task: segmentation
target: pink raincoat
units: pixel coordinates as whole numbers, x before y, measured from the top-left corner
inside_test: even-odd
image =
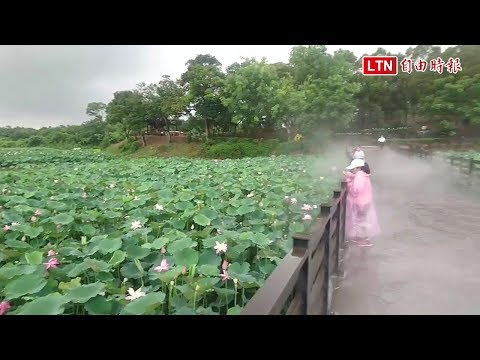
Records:
[[[374,237],[380,233],[380,229],[375,208],[373,201],[372,188],[370,175],[360,170],[356,174],[348,173],[346,178],[348,191],[347,195],[346,210],[346,236],[351,239],[358,238],[362,239]]]

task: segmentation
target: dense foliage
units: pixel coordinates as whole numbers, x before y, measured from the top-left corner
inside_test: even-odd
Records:
[[[145,159],[107,159],[97,162],[91,161],[93,153],[66,151],[62,159],[57,152],[37,150],[36,156],[43,154],[43,165],[35,158],[32,164],[32,150],[15,150],[16,163],[30,166],[0,171],[0,314],[237,314],[262,284],[291,246],[291,236],[308,228],[319,211],[319,205],[330,200],[333,191],[339,184],[338,174],[325,159],[281,156],[239,160]]]

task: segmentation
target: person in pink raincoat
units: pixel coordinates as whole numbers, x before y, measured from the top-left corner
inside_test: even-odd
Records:
[[[360,246],[372,246],[371,238],[379,234],[380,229],[373,200],[372,188],[370,175],[361,170],[365,164],[363,159],[354,159],[344,172],[347,184],[346,220],[346,235],[349,240]]]

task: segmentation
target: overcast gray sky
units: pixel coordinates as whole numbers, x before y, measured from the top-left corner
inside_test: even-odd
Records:
[[[185,63],[199,54],[210,54],[215,56],[225,67],[245,57],[267,58],[270,62],[287,62],[292,45],[128,45],[116,46],[94,45],[57,45],[53,46],[37,45],[25,45],[21,46],[3,45],[0,49],[0,126],[21,126],[37,128],[48,126],[79,124],[89,119],[84,112],[88,103],[98,101],[108,103],[116,91],[132,89],[140,82],[152,83],[160,80],[162,75],[169,75],[176,79],[186,68]],[[404,53],[407,48],[416,45],[326,45],[330,54],[341,48],[353,51],[357,57],[374,52],[379,46],[393,53]],[[443,49],[453,45],[441,45]]]

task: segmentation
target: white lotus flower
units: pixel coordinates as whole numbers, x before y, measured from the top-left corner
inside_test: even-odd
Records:
[[[248,194],[247,197],[248,198],[253,197],[254,196],[254,192],[252,192]]]
[[[112,183],[111,185],[110,183],[110,188],[114,188],[115,186],[116,185]]]
[[[303,204],[302,210],[307,211],[313,210],[313,207],[311,205],[307,204]]]
[[[195,228],[194,224],[191,225],[191,230],[194,230]]]
[[[17,222],[13,222],[12,221],[11,226],[17,226],[21,224]]]
[[[217,241],[216,240],[216,245],[214,246],[214,250],[215,248],[217,254],[221,253],[223,252],[224,254],[227,250],[227,248],[228,248],[226,243],[220,243]]]
[[[136,220],[138,221],[133,221],[131,224],[131,229],[135,230],[138,229],[142,228],[143,226],[140,221]]]
[[[162,205],[158,204],[157,204],[154,206],[155,210],[162,211],[164,210],[164,207]]]
[[[139,200],[139,198],[140,197],[136,196],[135,195],[134,200]]]
[[[323,180],[324,180],[324,177],[322,176],[318,179]]]
[[[55,179],[54,178],[54,182],[55,184],[59,182],[59,180]]]
[[[129,296],[126,296],[126,299],[129,300],[133,300],[137,299],[146,295],[145,293],[141,291],[141,288],[137,289],[139,290],[134,290],[133,288],[129,288],[128,290]]]
[[[297,199],[295,198],[290,198],[290,203],[294,205],[295,204],[297,203]]]

